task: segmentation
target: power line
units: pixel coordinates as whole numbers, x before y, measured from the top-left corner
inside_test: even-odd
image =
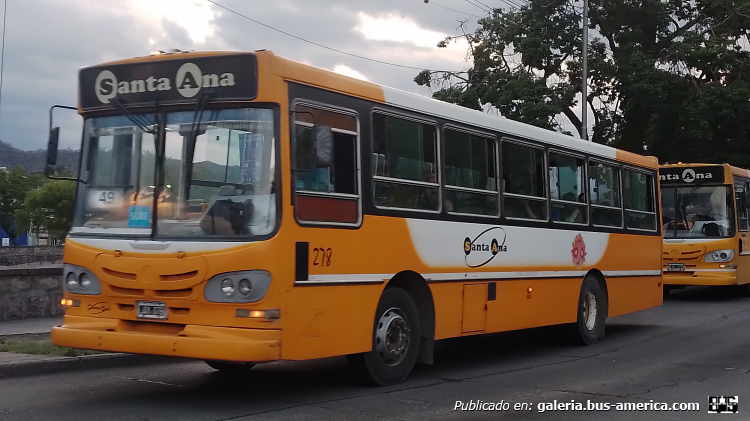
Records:
[[[468,3],[476,7],[484,12],[489,12],[490,10],[491,9],[487,8],[481,6],[476,3],[475,3],[470,0],[464,0]]]
[[[5,0],[4,3],[3,24],[2,39],[2,47],[0,47],[0,105],[1,107],[2,89],[3,74],[4,58],[4,50],[5,38],[6,26],[7,4],[7,0]]]
[[[483,6],[489,10],[492,10],[492,8],[479,0],[473,0],[475,1]]]
[[[458,13],[469,16],[480,18],[483,18],[480,16],[464,12],[458,10],[443,6],[434,2],[429,2],[429,0],[426,0],[425,3],[430,4]]]
[[[213,0],[205,0],[208,2],[229,12],[272,30],[307,43],[332,51],[342,54],[361,59],[390,66],[416,70],[425,70],[449,73],[459,73],[459,72],[447,70],[432,70],[421,67],[416,67],[404,65],[378,60],[336,49],[292,34],[268,25],[236,11],[220,4]]]

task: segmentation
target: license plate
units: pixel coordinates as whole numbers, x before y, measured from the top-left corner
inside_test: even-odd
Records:
[[[684,263],[668,263],[667,266],[667,270],[670,271],[683,271],[685,270],[685,266]]]
[[[167,319],[167,310],[166,303],[161,302],[157,302],[137,301],[137,317],[145,319],[157,319],[162,320]]]

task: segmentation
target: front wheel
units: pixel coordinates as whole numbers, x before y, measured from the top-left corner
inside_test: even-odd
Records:
[[[605,323],[607,312],[607,300],[604,291],[595,276],[587,275],[584,279],[580,291],[578,304],[577,321],[570,326],[571,332],[571,339],[576,343],[582,345],[590,345],[596,343],[598,339],[604,336]]]
[[[744,297],[750,297],[750,283],[745,283],[747,284],[743,284],[737,285],[737,292],[739,296]]]
[[[420,343],[420,324],[416,306],[410,295],[400,288],[388,288],[383,293],[377,307],[372,339],[372,349],[368,352],[349,356],[349,362],[360,376],[372,383],[382,386],[394,385],[402,382],[408,375],[415,364]]]

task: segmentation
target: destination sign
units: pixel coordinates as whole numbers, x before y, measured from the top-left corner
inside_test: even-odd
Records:
[[[695,167],[681,167],[659,168],[659,177],[661,185],[676,184],[704,184],[708,183],[715,184],[724,184],[724,166],[697,166]]]
[[[86,111],[115,108],[114,101],[118,101],[125,106],[147,106],[155,104],[156,100],[161,104],[171,104],[197,102],[204,92],[209,93],[211,102],[222,101],[254,100],[257,95],[258,84],[257,59],[254,54],[234,54],[232,55],[180,58],[133,63],[96,66],[82,69],[79,74],[80,84],[80,102],[82,110]]]

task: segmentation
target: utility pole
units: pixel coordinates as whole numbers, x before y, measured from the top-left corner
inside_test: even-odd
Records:
[[[583,34],[582,57],[582,97],[581,136],[583,140],[588,140],[587,127],[587,78],[588,70],[587,66],[588,46],[588,16],[589,0],[583,0],[584,3],[583,8]]]

